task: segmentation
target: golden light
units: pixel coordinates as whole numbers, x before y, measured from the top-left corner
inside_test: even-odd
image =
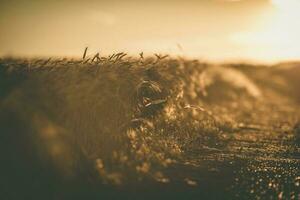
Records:
[[[92,4],[84,4],[79,1],[69,4],[65,1],[56,1],[44,0],[45,4],[38,1],[29,0],[28,9],[21,5],[15,7],[12,1],[6,1],[7,6],[0,5],[0,55],[45,56],[78,56],[87,45],[92,53],[101,50],[102,54],[109,54],[116,51],[123,51],[135,55],[142,51],[146,54],[161,53],[218,61],[229,60],[279,61],[283,59],[300,59],[300,0],[223,0],[201,1],[188,0],[171,3],[167,0],[155,1],[147,1],[147,3],[125,3],[115,5],[114,1],[96,1]],[[66,12],[62,9],[62,5],[70,7],[70,11]],[[49,3],[51,9],[46,8]],[[27,28],[34,25],[34,29]],[[18,30],[22,30],[21,37]],[[178,49],[178,44],[183,47]]]
[[[300,1],[298,0],[272,0],[273,5],[277,6],[280,9],[296,9],[298,5],[299,6],[300,5]]]
[[[300,12],[297,11],[300,9],[300,0],[272,0],[272,4],[274,9],[268,13],[269,17],[265,18],[264,25],[257,29],[252,31],[244,32],[240,32],[233,34],[231,39],[238,44],[244,46],[248,54],[262,60],[277,61],[281,60],[296,59],[300,59],[300,22],[297,20],[300,19]]]

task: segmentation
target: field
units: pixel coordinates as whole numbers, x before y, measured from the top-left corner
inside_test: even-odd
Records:
[[[130,57],[120,53],[105,57],[96,56],[80,59],[28,59],[6,58],[0,59],[0,134],[1,179],[0,192],[1,199],[300,199],[300,77],[300,63],[283,63],[271,66],[244,64],[212,64],[199,61],[157,55],[152,57]]]

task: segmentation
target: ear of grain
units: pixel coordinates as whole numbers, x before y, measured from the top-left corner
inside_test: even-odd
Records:
[[[99,58],[99,53],[97,53],[93,58],[91,62],[94,62],[96,58],[97,60],[101,58]]]
[[[123,54],[119,56],[119,60],[120,60],[128,54],[125,53],[121,53]]]
[[[142,51],[140,54],[139,54],[141,59],[144,59],[143,53],[144,54]]]
[[[86,57],[87,52],[88,48],[87,46],[84,51],[84,53],[82,59],[84,60]]]

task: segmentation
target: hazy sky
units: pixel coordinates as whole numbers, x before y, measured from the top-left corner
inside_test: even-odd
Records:
[[[177,0],[154,0],[150,1],[136,0],[81,0],[0,0],[0,55],[39,56],[80,56],[85,46],[90,46],[90,52],[99,52],[105,54],[123,51],[135,54],[141,51],[148,53],[158,52],[214,60],[243,59],[270,61],[284,59],[295,59],[300,58],[300,16],[298,12],[300,5],[299,0],[187,0],[183,1]]]

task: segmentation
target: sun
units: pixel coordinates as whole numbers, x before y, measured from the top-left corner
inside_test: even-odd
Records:
[[[243,45],[249,54],[254,55],[263,59],[275,60],[282,59],[300,59],[300,37],[299,39],[300,31],[300,12],[299,13],[300,5],[300,0],[272,0],[271,2],[275,9],[270,12],[270,16],[263,26],[252,31],[244,32],[240,32],[235,34],[230,38],[239,45]]]
[[[277,6],[284,6],[286,4],[286,0],[272,0],[272,3]]]
[[[291,9],[299,9],[300,7],[300,1],[298,0],[272,0],[272,4],[276,7],[280,9],[288,10]]]

